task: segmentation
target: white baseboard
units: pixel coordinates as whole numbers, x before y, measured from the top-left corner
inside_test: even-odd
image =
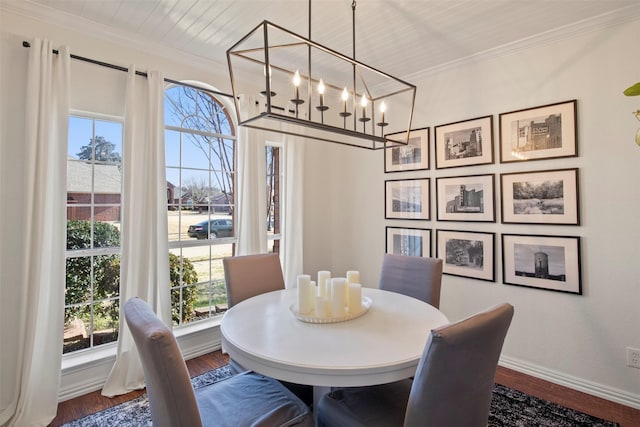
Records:
[[[631,393],[569,375],[540,366],[536,365],[514,358],[504,356],[500,358],[499,365],[506,368],[510,369],[566,387],[607,400],[637,409],[640,409],[640,395]]]

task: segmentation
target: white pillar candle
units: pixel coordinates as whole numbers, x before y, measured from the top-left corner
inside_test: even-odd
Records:
[[[345,299],[346,279],[344,278],[331,278],[331,303],[332,315],[335,317],[340,317],[345,314],[346,298]]]
[[[330,285],[329,281],[332,274],[328,271],[318,271],[317,275],[318,295],[320,296],[329,298],[330,292]]]
[[[360,312],[362,308],[361,298],[361,284],[357,283],[348,283],[348,296],[349,294],[348,303],[348,312],[351,314],[356,314]]]
[[[315,286],[313,286],[309,275],[297,275],[297,291],[298,309],[298,313],[302,314],[306,314],[310,313],[313,309],[313,299],[315,295]]]
[[[346,278],[348,283],[360,283],[360,280],[359,271],[347,271],[346,274]]]
[[[315,296],[315,316],[319,318],[330,318],[331,314],[331,308],[329,303],[329,299],[325,296]]]
[[[359,271],[352,270],[346,272],[346,276],[347,284],[345,290],[347,300],[348,302],[348,298],[349,290],[348,285],[352,283],[360,283],[360,280]]]

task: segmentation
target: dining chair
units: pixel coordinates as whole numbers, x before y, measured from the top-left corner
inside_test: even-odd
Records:
[[[223,263],[227,295],[228,309],[244,300],[256,295],[276,290],[284,289],[285,285],[279,257],[278,253],[266,253],[249,255],[228,257],[223,259]]]
[[[283,273],[278,253],[267,253],[228,257],[223,259],[223,263],[227,296],[227,304],[229,309],[244,300],[263,293],[285,289]],[[279,382],[304,402],[310,404],[313,399],[313,390],[311,386],[282,381]],[[246,370],[234,360],[230,359],[229,363],[233,372],[241,372]]]
[[[441,289],[442,270],[443,266],[442,260],[438,258],[431,258],[390,254],[386,253],[383,258],[379,288],[385,290],[396,292],[419,299],[439,309]]]
[[[414,378],[388,384],[363,387],[337,389],[326,394],[321,398],[317,410],[319,427],[349,426],[460,427],[483,427],[487,424],[496,368],[506,334],[510,325],[514,311],[513,306],[505,303],[462,320],[431,330]]]
[[[124,304],[124,315],[141,359],[149,402],[153,427],[196,427],[205,425],[221,427],[254,426],[314,426],[313,417],[305,404],[276,380],[248,371],[233,376],[224,380],[194,390],[190,380],[188,371],[175,337],[172,332],[156,315],[146,302],[138,298],[131,298]]]

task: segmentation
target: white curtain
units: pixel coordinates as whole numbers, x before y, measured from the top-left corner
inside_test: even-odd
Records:
[[[284,191],[283,198],[284,202],[282,207],[284,228],[280,244],[280,258],[284,267],[283,271],[286,287],[295,287],[297,275],[303,274],[303,200],[304,140],[299,137],[283,134],[284,148]]]
[[[69,49],[65,46],[58,48],[59,55],[52,54],[54,47],[51,42],[35,39],[30,47],[27,77],[24,141],[12,141],[16,144],[24,144],[25,161],[22,175],[14,185],[21,185],[27,195],[22,209],[24,240],[22,244],[22,258],[27,261],[10,294],[3,291],[3,312],[10,306],[13,316],[8,323],[3,315],[2,328],[14,328],[15,334],[1,334],[15,338],[10,342],[2,342],[3,348],[12,348],[17,354],[14,378],[2,378],[2,393],[11,392],[11,404],[0,413],[0,424],[10,426],[45,426],[56,416],[61,367],[64,305],[66,228],[66,165],[69,101],[70,61]]]
[[[267,252],[266,199],[266,154],[264,132],[241,126],[238,131],[237,141],[236,196],[236,204],[237,238],[236,255],[244,255]],[[242,112],[242,117],[252,117],[258,114],[258,107],[255,99],[241,95],[239,101],[239,107]]]
[[[120,323],[116,362],[102,391],[104,396],[114,396],[144,387],[143,373],[136,348],[125,321],[122,307],[130,297],[140,297],[149,303],[164,322],[171,327],[171,309],[167,231],[167,206],[164,137],[164,116],[163,112],[164,80],[160,72],[150,71],[146,79],[136,75],[133,65],[129,71],[125,110],[123,172],[121,243],[122,247],[120,297]]]

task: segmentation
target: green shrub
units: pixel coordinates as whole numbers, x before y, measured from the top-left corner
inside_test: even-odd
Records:
[[[172,321],[176,324],[190,320],[195,315],[195,305],[197,298],[197,286],[186,286],[196,284],[198,280],[197,274],[191,261],[187,258],[182,258],[182,266],[180,257],[170,253],[169,256],[169,265],[170,281],[172,289],[171,293],[172,307]],[[182,278],[183,289],[177,288],[181,283]],[[182,302],[180,302],[180,290],[182,293]],[[182,277],[179,276],[182,271]]]
[[[88,321],[91,307],[88,303],[91,299],[98,301],[118,297],[120,285],[120,255],[95,255],[68,258],[66,262],[66,283],[65,300],[67,305],[82,304],[65,310],[65,324],[77,317]],[[197,274],[191,261],[169,253],[170,275],[171,294],[172,304],[172,319],[174,323],[186,322],[194,316],[194,307],[197,296],[196,286],[186,286],[180,289],[180,285],[191,285],[197,283]],[[91,249],[91,223],[87,221],[72,220],[67,222],[67,250]],[[120,231],[115,225],[102,222],[94,222],[94,247],[118,247],[120,243]],[[109,327],[118,330],[119,299],[101,303],[93,304],[94,315],[95,319],[108,319]],[[92,269],[94,281],[93,294],[91,285]],[[180,290],[183,295],[180,303]]]

